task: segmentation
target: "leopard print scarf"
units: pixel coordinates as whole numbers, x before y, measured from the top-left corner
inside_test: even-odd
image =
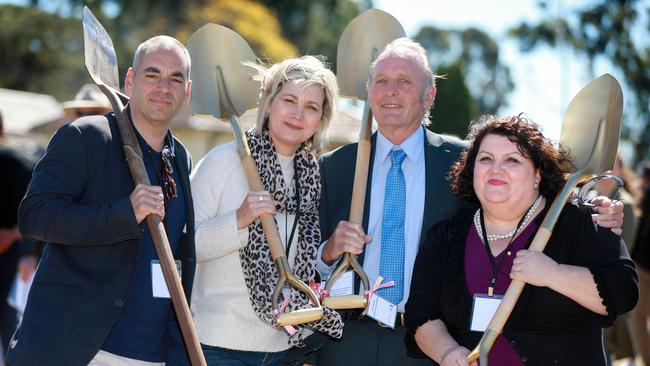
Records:
[[[317,161],[304,145],[299,148],[294,157],[295,174],[298,179],[300,206],[297,235],[296,258],[291,267],[295,276],[306,282],[315,277],[316,269],[315,263],[320,237],[318,206],[320,198],[320,174]],[[275,325],[272,306],[272,295],[279,277],[259,219],[249,226],[249,237],[247,245],[239,251],[240,259],[252,306],[259,317],[266,322]],[[267,127],[258,135],[251,130],[246,132],[252,154],[258,168],[262,182],[277,203],[275,212],[280,213],[296,214],[298,206],[297,198],[286,195],[285,182]],[[298,331],[289,337],[289,344],[302,347],[304,338],[311,334],[307,327],[336,338],[341,338],[343,325],[340,315],[335,311],[324,307],[325,315],[321,320],[294,327]],[[304,293],[291,288],[291,300],[285,311],[291,311],[312,306]],[[283,301],[282,295],[279,301]]]

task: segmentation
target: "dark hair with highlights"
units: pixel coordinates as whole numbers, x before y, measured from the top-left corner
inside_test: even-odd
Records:
[[[564,147],[555,148],[549,139],[543,136],[538,125],[535,122],[520,116],[498,117],[493,115],[481,117],[470,124],[470,131],[467,137],[471,146],[463,153],[460,158],[452,167],[449,173],[453,193],[467,201],[478,202],[473,185],[473,175],[476,157],[483,139],[488,135],[497,135],[506,137],[515,144],[522,155],[531,160],[535,169],[539,169],[541,178],[539,185],[540,193],[547,198],[553,198],[563,187],[566,174],[572,172],[574,168],[568,152]]]

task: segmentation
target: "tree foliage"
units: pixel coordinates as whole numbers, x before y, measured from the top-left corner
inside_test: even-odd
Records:
[[[466,85],[462,68],[458,62],[448,66],[444,66],[439,69],[438,73],[445,75],[445,79],[437,79],[437,93],[434,105],[430,113],[430,119],[432,123],[429,127],[433,132],[448,134],[456,136],[462,139],[467,135],[469,122],[478,116],[476,101],[472,96]]]
[[[60,99],[67,98],[75,93],[80,85],[89,81],[83,60],[83,37],[81,23],[76,19],[65,18],[34,8],[28,8],[11,5],[0,5],[0,67],[2,71],[0,75],[0,87],[5,88],[51,94]]]
[[[505,104],[508,93],[512,90],[513,86],[509,68],[501,63],[498,44],[491,36],[484,32],[475,28],[471,28],[459,30],[450,30],[427,26],[418,31],[416,39],[427,49],[434,71],[455,64],[459,67],[467,80],[471,80],[471,84],[467,86],[476,101],[479,113],[496,113],[500,107]]]
[[[132,61],[133,53],[140,42],[156,34],[168,34],[176,37],[185,43],[192,33],[205,23],[212,22],[226,26],[238,33],[249,43],[258,57],[270,62],[275,62],[304,53],[325,55],[331,63],[335,62],[338,37],[347,23],[360,12],[358,2],[351,0],[328,0],[323,2],[270,0],[188,0],[181,2],[174,0],[48,0],[29,0],[29,6],[0,5],[0,19],[1,61],[4,71],[0,76],[0,87],[48,93],[62,100],[71,98],[82,84],[89,81],[83,62],[83,39],[80,19],[84,5],[88,6],[104,26],[113,40],[122,79]],[[43,11],[44,6],[51,12]]]
[[[346,25],[361,12],[361,7],[357,2],[350,0],[325,0],[321,1],[299,0],[260,0],[260,2],[273,9],[283,27],[283,34],[297,46],[300,54],[324,55],[330,63],[335,64],[337,47],[339,37]]]
[[[646,36],[650,30],[650,3],[636,0],[597,0],[586,6],[558,16],[549,14],[541,21],[535,24],[523,23],[511,30],[511,34],[518,39],[522,50],[530,51],[542,45],[555,46],[560,42],[569,46],[577,53],[585,57],[588,72],[593,76],[596,61],[607,60],[620,70],[631,96],[625,96],[633,103],[627,103],[625,108],[634,107],[626,110],[624,137],[629,139],[635,144],[637,159],[648,158],[650,143],[650,109],[650,44]],[[640,29],[644,37],[634,39],[635,29]],[[540,2],[542,9],[548,8],[548,2]],[[640,12],[647,13],[645,17],[640,17]],[[637,121],[630,123],[633,118]],[[645,23],[641,23],[645,18]]]
[[[453,133],[461,137],[465,137],[469,122],[480,114],[495,114],[506,104],[507,96],[513,88],[513,84],[508,67],[501,62],[498,43],[488,34],[475,28],[470,28],[458,30],[437,28],[433,26],[424,26],[415,37],[428,52],[433,71],[448,78],[439,81],[435,107],[431,114],[434,123],[431,128],[437,132]]]

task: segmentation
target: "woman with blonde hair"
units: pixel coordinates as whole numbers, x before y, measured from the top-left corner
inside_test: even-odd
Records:
[[[273,214],[293,273],[306,282],[315,277],[315,260],[320,238],[318,207],[320,196],[320,174],[314,152],[320,147],[331,119],[335,114],[338,88],[334,74],[317,57],[305,56],[283,61],[268,68],[256,66],[261,87],[256,126],[245,133],[266,191],[249,191],[235,143],[229,143],[215,148],[200,161],[191,177],[196,219],[197,270],[192,301],[194,320],[209,365],[280,365],[291,345],[300,345],[310,332],[309,328],[339,338],[342,333],[342,323],[339,314],[326,308],[324,319],[299,328],[293,334],[275,325],[271,300],[278,276],[259,219],[261,214]],[[290,297],[289,309],[310,306],[305,298],[284,292],[284,297]]]

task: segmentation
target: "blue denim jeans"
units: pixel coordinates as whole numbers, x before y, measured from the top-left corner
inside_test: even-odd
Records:
[[[282,366],[287,351],[275,352],[258,352],[234,350],[201,344],[201,346],[208,366]]]

